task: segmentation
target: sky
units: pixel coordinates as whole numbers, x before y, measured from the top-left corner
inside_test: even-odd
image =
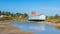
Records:
[[[19,12],[20,13],[25,13],[29,14],[33,11],[38,14],[42,14],[50,16],[52,15],[59,14],[60,16],[60,0],[0,0],[0,10],[3,11],[9,11],[13,13]]]

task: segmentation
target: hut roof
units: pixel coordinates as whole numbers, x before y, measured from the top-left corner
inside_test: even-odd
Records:
[[[40,16],[42,14],[30,14],[30,16]]]

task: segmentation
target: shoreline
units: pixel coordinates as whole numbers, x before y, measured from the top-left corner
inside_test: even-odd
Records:
[[[55,26],[57,29],[60,29],[60,23],[56,23],[48,22],[39,22],[37,23],[43,24],[47,24]]]
[[[56,23],[46,22],[38,22],[39,23],[45,24],[49,24],[54,26],[59,29],[60,29],[60,23]],[[10,25],[11,22],[13,22],[13,20],[7,20],[5,21],[0,21],[0,25]],[[37,22],[36,22],[36,23],[37,23]]]
[[[58,29],[60,30],[60,23],[55,23],[49,22],[45,22],[45,24],[49,24],[54,26]]]
[[[15,21],[16,20],[7,20],[3,21],[0,21],[0,25],[3,24],[10,24],[10,23]],[[46,24],[55,25],[59,25],[60,27],[60,23],[56,23],[48,22],[35,22],[38,23]],[[30,22],[28,21],[16,21],[18,22]]]
[[[29,31],[22,30],[14,25],[11,25],[10,22],[12,21],[9,21],[5,22],[7,21],[3,22],[5,21],[0,21],[0,34],[35,34],[32,32],[27,32]]]

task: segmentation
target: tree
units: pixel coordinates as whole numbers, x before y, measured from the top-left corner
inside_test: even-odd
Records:
[[[16,17],[16,15],[12,13],[11,15],[12,17]]]
[[[56,13],[55,18],[59,18],[59,15],[57,14]]]
[[[26,17],[28,17],[28,15],[29,14],[25,13],[23,15],[24,19]]]
[[[16,13],[16,17],[17,15],[18,17],[22,15],[21,13]]]
[[[2,13],[1,11],[1,15],[5,15],[6,13],[4,10]]]
[[[1,12],[0,10],[0,14],[1,16]]]
[[[10,12],[6,12],[6,13],[4,14],[8,16],[12,14]]]
[[[1,11],[3,12],[0,12],[1,15],[7,15],[7,16],[11,15],[11,12],[5,11]]]

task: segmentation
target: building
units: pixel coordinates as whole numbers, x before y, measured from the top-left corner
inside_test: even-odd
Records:
[[[29,16],[28,20],[31,21],[45,21],[46,20],[46,16],[42,14],[37,14],[33,12],[30,14],[29,15]]]

